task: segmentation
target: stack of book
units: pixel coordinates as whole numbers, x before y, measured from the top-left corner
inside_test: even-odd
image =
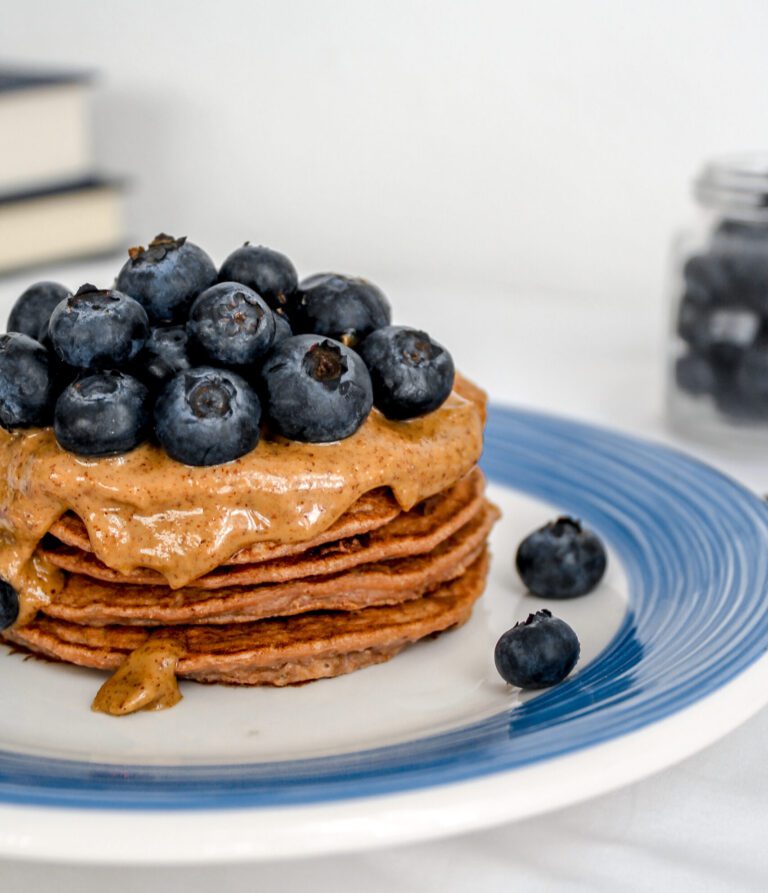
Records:
[[[95,174],[88,111],[92,82],[89,76],[78,73],[45,73],[0,67],[0,272],[43,263],[111,252],[122,243],[120,183]]]

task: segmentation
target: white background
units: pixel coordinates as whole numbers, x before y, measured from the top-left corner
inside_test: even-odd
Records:
[[[220,0],[206,4],[177,0],[117,2],[5,0],[0,4],[0,57],[33,63],[76,65],[101,71],[94,123],[100,166],[133,179],[128,218],[130,237],[145,240],[161,228],[203,243],[217,257],[245,239],[271,244],[291,255],[305,274],[321,267],[367,274],[391,289],[398,276],[466,286],[469,293],[497,284],[582,296],[600,292],[643,313],[662,301],[663,268],[670,233],[689,213],[689,182],[703,159],[713,154],[768,146],[768,4],[755,0],[646,0],[642,4],[601,0],[365,2]]]
[[[217,259],[244,238],[271,244],[291,255],[303,273],[323,268],[371,275],[391,295],[399,318],[428,328],[445,340],[462,367],[500,397],[616,425],[648,436],[663,437],[661,372],[664,264],[670,235],[689,214],[689,182],[703,159],[722,152],[768,147],[768,4],[744,0],[684,2],[385,2],[144,2],[0,0],[0,56],[29,62],[89,66],[102,71],[94,111],[97,156],[103,168],[132,177],[127,230],[141,240],[164,228],[208,246]],[[493,890],[765,890],[768,885],[768,776],[764,754],[768,717],[765,712],[715,747],[654,779],[557,814],[456,840],[344,859],[205,870],[83,870],[0,863],[0,889],[11,891],[192,891]],[[745,462],[702,453],[761,491],[768,489],[768,468],[762,459]],[[5,309],[27,280],[17,277],[0,284],[0,304]],[[51,272],[64,278],[90,275],[80,268]]]

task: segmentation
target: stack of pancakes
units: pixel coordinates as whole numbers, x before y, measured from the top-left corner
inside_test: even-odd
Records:
[[[17,644],[51,658],[100,669],[118,669],[130,654],[157,635],[169,635],[182,645],[176,674],[203,682],[285,685],[338,675],[389,659],[409,644],[465,622],[483,590],[488,562],[486,539],[499,511],[484,497],[484,479],[476,467],[466,477],[405,512],[386,488],[367,493],[320,535],[301,543],[260,542],[240,551],[222,565],[183,588],[172,589],[158,572],[144,569],[122,574],[97,559],[84,523],[71,512],[61,517],[38,547],[38,555],[64,571],[64,587],[30,623],[7,630],[5,635]]]

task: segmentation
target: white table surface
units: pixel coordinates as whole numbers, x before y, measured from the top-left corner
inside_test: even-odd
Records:
[[[56,890],[61,893],[233,891],[338,893],[345,890],[386,891],[499,891],[584,890],[765,891],[768,887],[768,759],[768,709],[712,747],[656,776],[613,793],[561,811],[492,830],[431,843],[354,855],[250,866],[190,868],[84,868],[0,862],[0,890],[14,893]],[[646,311],[629,312],[619,297],[612,301],[565,295],[537,295],[501,288],[468,291],[395,280],[383,283],[392,298],[398,320],[425,327],[448,346],[463,371],[485,386],[494,398],[558,412],[674,443],[712,462],[762,493],[768,491],[768,463],[757,456],[732,456],[674,439],[663,425],[663,315],[651,300]],[[101,263],[46,272],[74,287],[86,280],[108,284],[116,264]],[[0,280],[0,318],[4,319],[11,302],[30,280],[28,276]],[[512,555],[495,555],[497,561],[512,561]]]

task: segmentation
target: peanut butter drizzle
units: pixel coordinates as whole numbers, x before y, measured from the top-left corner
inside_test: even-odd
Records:
[[[185,650],[182,642],[168,633],[158,633],[149,637],[145,643],[128,655],[125,661],[100,688],[92,704],[92,710],[115,716],[120,716],[144,710],[159,710],[171,708],[182,699],[176,676],[178,661],[184,656]]]
[[[356,434],[340,443],[306,444],[280,439],[263,439],[253,451],[229,464],[207,467],[188,467],[172,460],[158,447],[148,443],[118,457],[86,459],[60,449],[50,428],[0,434],[0,573],[20,594],[21,609],[18,624],[28,622],[45,602],[54,598],[64,582],[60,572],[42,562],[34,553],[38,543],[62,514],[72,509],[86,525],[93,550],[101,561],[123,574],[140,567],[158,570],[173,588],[180,588],[222,564],[239,550],[260,541],[300,542],[323,532],[363,494],[378,487],[389,487],[403,510],[451,485],[473,467],[481,453],[483,416],[481,393],[467,384],[468,400],[455,391],[439,409],[422,418],[394,423],[375,410]]]

